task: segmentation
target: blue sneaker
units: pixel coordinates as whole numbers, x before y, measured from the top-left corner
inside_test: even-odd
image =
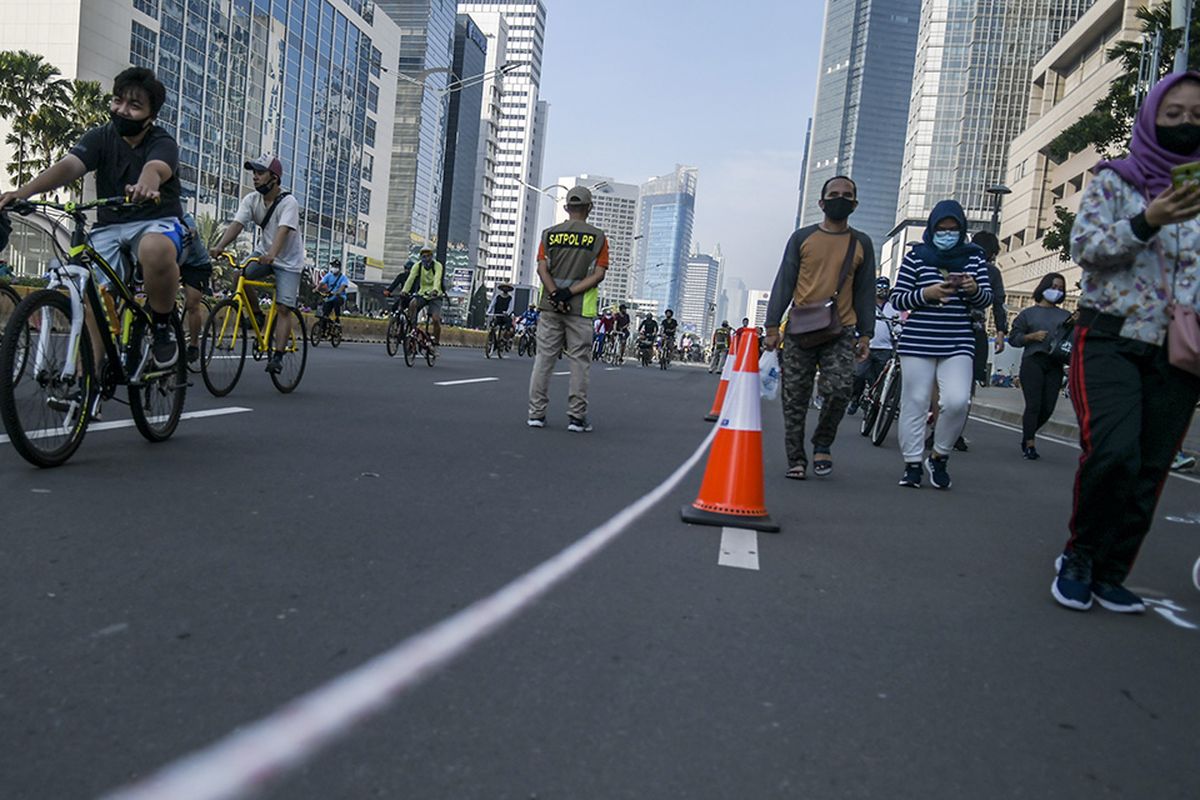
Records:
[[[925,460],[925,466],[930,476],[931,482],[934,488],[943,490],[951,488],[951,480],[947,470],[948,456],[934,457],[932,455]]]
[[[1105,609],[1119,613],[1144,613],[1146,609],[1144,603],[1141,598],[1121,585],[1103,582],[1093,582],[1090,587],[1091,596]]]
[[[904,474],[900,480],[899,485],[905,487],[920,488],[922,480],[921,464],[917,462],[906,464]]]
[[[1059,604],[1072,610],[1085,611],[1091,608],[1093,599],[1090,562],[1082,557],[1064,554],[1058,574],[1052,586],[1052,595]]]

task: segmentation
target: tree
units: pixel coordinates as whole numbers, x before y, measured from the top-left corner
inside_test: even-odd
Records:
[[[39,143],[61,125],[53,113],[47,114],[42,109],[65,109],[68,104],[68,83],[57,68],[47,62],[39,55],[23,50],[0,52],[0,118],[11,122],[12,131],[5,140],[16,149],[17,161],[7,166],[8,172],[18,186],[30,179],[36,171],[25,162],[33,157]]]
[[[1066,129],[1048,145],[1044,152],[1051,160],[1060,163],[1072,155],[1093,146],[1105,159],[1125,154],[1137,110],[1137,86],[1142,57],[1142,41],[1121,41],[1108,50],[1109,58],[1120,62],[1123,70],[1112,82],[1106,95],[1098,101],[1092,110]],[[1150,77],[1154,84],[1171,70],[1176,52],[1181,44],[1181,31],[1171,29],[1170,1],[1151,7],[1143,7],[1136,12],[1145,41],[1152,41],[1161,33],[1162,43],[1158,73]],[[1070,261],[1070,230],[1076,215],[1056,207],[1056,220],[1042,240],[1048,250],[1057,251],[1061,260]],[[1200,67],[1200,48],[1189,48],[1188,67],[1193,70]],[[1191,21],[1190,41],[1200,41],[1200,16]]]

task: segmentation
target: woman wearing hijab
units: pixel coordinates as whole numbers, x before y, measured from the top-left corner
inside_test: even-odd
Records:
[[[906,467],[900,485],[919,489],[922,479],[922,461],[934,488],[949,489],[951,485],[947,464],[950,452],[964,427],[970,403],[975,341],[970,310],[986,308],[992,300],[985,252],[967,240],[965,214],[959,202],[945,199],[934,207],[921,243],[912,248],[902,261],[890,299],[895,309],[911,312],[897,342],[903,380],[898,436]],[[939,407],[930,456],[925,459],[925,425],[935,380],[939,390]]]
[[[1058,273],[1049,273],[1043,277],[1033,293],[1035,305],[1025,309],[1014,320],[1008,341],[1014,346],[1023,348],[1020,370],[1021,387],[1025,403],[1022,425],[1022,451],[1024,458],[1035,461],[1040,457],[1036,449],[1035,433],[1051,419],[1063,382],[1063,365],[1050,356],[1050,334],[1070,316],[1068,312],[1058,307],[1065,297],[1065,277]]]
[[[1161,489],[1191,419],[1200,391],[1200,377],[1171,366],[1166,347],[1171,303],[1195,309],[1200,276],[1200,185],[1189,181],[1173,187],[1171,169],[1200,159],[1200,72],[1170,74],[1152,89],[1138,113],[1127,158],[1100,163],[1084,193],[1071,236],[1073,258],[1082,268],[1081,294],[1069,375],[1071,396],[1079,420],[1082,454],[1076,477],[1070,534],[1051,593],[1057,602],[1070,609],[1087,610],[1094,600],[1111,611],[1143,613],[1144,602],[1123,586],[1151,523]]]

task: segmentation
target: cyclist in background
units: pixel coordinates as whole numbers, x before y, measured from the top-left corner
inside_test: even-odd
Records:
[[[413,267],[403,287],[403,293],[412,298],[408,308],[409,323],[415,325],[417,317],[422,309],[428,306],[430,319],[433,325],[433,341],[435,349],[440,343],[442,300],[442,287],[444,272],[444,266],[433,258],[433,249],[425,247],[420,250],[419,260]]]
[[[397,293],[398,289],[403,287],[407,281],[411,273],[415,263],[411,258],[405,263],[403,267],[387,288],[383,292],[384,297],[391,297]],[[388,313],[395,313],[397,306],[406,313],[409,303],[410,298],[400,295],[396,295],[396,299],[392,303]]]
[[[601,359],[606,338],[615,328],[615,320],[611,310],[607,310],[602,315],[597,317],[594,323],[594,334],[592,360],[596,361]]]
[[[521,332],[529,331],[534,332],[536,331],[539,314],[536,305],[531,304],[527,310],[522,314],[518,321]]]
[[[631,319],[625,304],[620,304],[617,312],[615,316],[616,328],[616,332],[620,338],[620,358],[624,359],[630,334],[630,329]]]
[[[512,295],[513,285],[506,283],[502,283],[497,286],[497,292],[493,297],[486,312],[490,325],[495,325],[500,328],[507,340],[511,341],[514,331],[512,312],[514,299]]]
[[[732,329],[725,319],[718,328],[714,331],[711,344],[713,351],[712,359],[708,370],[710,374],[716,372],[722,371],[728,354],[732,333]]]
[[[330,262],[330,268],[318,285],[318,292],[326,296],[321,308],[321,316],[327,318],[333,312],[336,320],[340,321],[340,313],[346,301],[349,283],[348,278],[343,274],[340,259],[334,257]]]
[[[667,349],[668,356],[673,358],[675,351],[675,339],[678,326],[678,321],[674,318],[672,309],[667,309],[664,314],[664,318],[661,324],[661,329],[663,337],[663,347]]]
[[[185,212],[180,219],[190,235],[181,257],[179,266],[181,279],[185,294],[184,307],[184,325],[188,343],[186,347],[186,358],[189,363],[197,363],[200,354],[199,345],[203,320],[202,303],[204,294],[212,294],[211,283],[213,268],[211,259],[201,240],[196,221],[190,212]]]
[[[890,280],[885,276],[876,278],[875,297],[876,306],[875,327],[869,344],[867,360],[856,365],[856,371],[851,400],[846,413],[851,416],[857,412],[864,390],[869,386],[873,386],[886,364],[893,354],[892,324],[899,321],[900,315],[888,300],[891,288]]]

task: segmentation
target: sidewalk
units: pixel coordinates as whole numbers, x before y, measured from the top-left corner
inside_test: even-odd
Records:
[[[1024,403],[1021,389],[989,387],[978,389],[972,408],[972,414],[987,419],[1021,428]],[[1053,415],[1048,423],[1042,428],[1041,433],[1077,442],[1079,434],[1077,421],[1071,402],[1060,396]],[[1194,454],[1200,453],[1200,427],[1194,417],[1184,444],[1184,450]],[[1014,434],[1018,439],[1020,434]]]

